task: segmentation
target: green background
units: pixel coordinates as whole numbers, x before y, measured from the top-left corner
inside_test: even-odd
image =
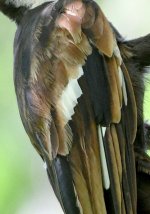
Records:
[[[0,214],[44,214],[51,213],[58,214],[62,213],[60,208],[52,192],[45,172],[43,168],[43,164],[31,145],[22,125],[18,112],[16,99],[14,91],[13,80],[13,40],[16,27],[14,23],[13,23],[1,14],[0,15]],[[150,4],[149,0],[143,0],[129,1],[122,0],[108,1],[110,0],[101,2],[102,9],[104,9],[105,13],[115,26],[128,38],[132,38],[144,35],[150,32],[150,17],[149,12]],[[150,118],[150,106],[147,101],[150,100],[150,93],[147,88],[145,100],[145,118]]]

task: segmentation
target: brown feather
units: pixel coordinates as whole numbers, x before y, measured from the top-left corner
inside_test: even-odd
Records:
[[[48,166],[48,171],[51,182],[63,208],[63,204],[67,204],[72,200],[68,200],[68,193],[74,196],[73,185],[79,201],[80,212],[86,214],[105,214],[110,205],[106,199],[105,194],[110,193],[112,198],[113,210],[116,214],[129,213],[136,213],[136,186],[135,163],[133,145],[136,133],[137,123],[137,112],[133,88],[131,82],[128,72],[121,59],[120,52],[116,53],[115,50],[116,40],[110,24],[97,4],[92,1],[78,1],[72,2],[67,5],[67,1],[57,1],[57,3],[48,3],[41,7],[40,16],[35,18],[34,14],[31,20],[36,20],[31,22],[31,27],[36,28],[35,35],[29,33],[30,39],[30,46],[34,45],[33,49],[27,46],[31,56],[27,67],[25,68],[30,70],[24,74],[23,71],[26,60],[22,66],[22,62],[25,58],[26,43],[28,46],[28,39],[23,33],[27,28],[23,25],[19,29],[25,42],[18,43],[18,39],[16,39],[17,48],[16,53],[17,74],[15,81],[18,101],[23,122],[32,142]],[[108,91],[106,98],[111,100],[111,104],[107,109],[111,111],[112,119],[109,123],[104,138],[104,144],[111,186],[107,193],[103,190],[102,171],[97,125],[102,125],[100,122],[96,123],[90,91],[92,87],[90,88],[84,75],[79,76],[79,69],[86,63],[87,57],[91,54],[92,50],[91,44],[95,46],[96,51],[100,53],[102,57],[101,63],[106,63],[108,68],[107,77],[109,81],[100,81],[107,85]],[[72,110],[74,114],[68,119],[63,110],[62,95],[71,80],[76,80],[81,93],[75,101],[75,105]],[[118,69],[120,65],[125,79],[124,84],[125,91],[127,91],[127,105],[124,104],[121,84]],[[70,189],[66,188],[66,179],[70,184]],[[103,105],[104,99],[99,99],[103,101],[98,105]],[[17,63],[19,58],[21,63]],[[101,66],[102,70],[103,71],[104,66]],[[48,12],[47,16],[43,15]],[[59,179],[63,177],[63,181]]]
[[[108,57],[111,57],[113,54],[114,40],[114,36],[111,28],[105,16],[99,7],[95,2],[90,3],[86,5],[86,11],[84,16],[83,19],[82,27],[87,30],[88,29],[92,35],[92,39],[95,45],[98,49],[98,50],[104,54]]]
[[[129,78],[129,74],[124,64],[122,64],[121,67],[126,81],[127,89],[128,102],[128,106],[127,111],[128,111],[128,115],[130,115],[128,119],[129,119],[128,125],[128,129],[127,133],[128,135],[128,139],[131,144],[134,143],[135,137],[136,137],[137,127],[137,110],[133,88],[130,77]],[[132,124],[131,122],[132,120]]]
[[[79,103],[75,110],[75,114],[73,117],[73,129],[74,134],[73,145],[74,145],[71,151],[70,158],[72,164],[73,176],[76,190],[79,195],[79,199],[83,196],[84,192],[82,192],[80,186],[76,185],[76,182],[79,182],[78,177],[76,177],[75,166],[76,164],[76,170],[81,172],[80,173],[84,177],[85,183],[80,184],[86,186],[86,191],[89,190],[86,194],[86,198],[82,199],[80,202],[84,212],[95,214],[102,213],[106,213],[106,211],[104,199],[102,182],[101,167],[98,138],[97,129],[93,115],[93,112],[90,106],[88,92],[87,88],[86,83],[83,76],[80,81],[80,85],[82,89],[84,96],[79,99]],[[76,161],[77,155],[80,159],[81,163],[81,168],[78,168],[78,164]],[[91,203],[91,210],[88,211],[87,208]],[[75,148],[76,154],[73,153]],[[87,198],[88,197],[88,201],[85,201]]]
[[[112,58],[106,58],[106,62],[108,67],[109,73],[109,81],[110,87],[111,101],[111,105],[112,121],[114,123],[118,123],[120,121],[121,117],[121,103],[120,101],[121,97],[120,87],[118,84],[118,88],[117,85],[117,81],[118,83],[119,84],[119,81],[117,77],[116,79],[116,75],[118,78],[118,70],[116,66],[116,62],[113,56],[113,58]],[[119,86],[119,91],[118,89]]]
[[[121,188],[119,174],[117,163],[117,161],[115,153],[115,149],[113,143],[112,135],[111,132],[111,128],[107,128],[106,133],[106,138],[107,150],[110,162],[108,163],[112,166],[111,167],[112,172],[111,177],[112,175],[111,179],[113,179],[113,183],[111,183],[114,193],[114,198],[116,206],[115,211],[117,212],[115,213],[121,214],[121,203],[122,205],[121,199],[122,197]]]

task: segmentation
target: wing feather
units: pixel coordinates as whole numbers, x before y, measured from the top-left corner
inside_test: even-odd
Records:
[[[33,144],[47,165],[47,170],[49,178],[55,193],[63,209],[64,213],[69,214],[86,213],[85,214],[113,213],[117,214],[128,213],[136,213],[136,186],[135,163],[133,143],[135,138],[137,126],[137,112],[133,88],[131,82],[128,72],[122,60],[121,54],[116,42],[115,35],[108,21],[99,7],[94,1],[83,1],[68,2],[64,1],[51,2],[33,10],[24,17],[22,24],[18,29],[16,40],[17,47],[15,51],[15,80],[16,90],[20,112],[26,130]],[[28,20],[30,24],[30,32],[27,26]],[[83,72],[81,76],[80,70],[83,66]],[[33,35],[31,30],[34,30],[35,34]],[[29,57],[25,60],[27,53]],[[68,88],[72,89],[68,92]]]

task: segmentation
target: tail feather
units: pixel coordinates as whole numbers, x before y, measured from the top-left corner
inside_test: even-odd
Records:
[[[64,210],[65,214],[80,214],[80,210],[78,204],[78,200],[75,191],[72,176],[70,166],[68,161],[68,157],[64,157],[59,155],[53,161],[51,165],[48,165],[47,172],[48,172],[48,176],[49,178],[55,193],[58,199],[59,200],[63,210]]]

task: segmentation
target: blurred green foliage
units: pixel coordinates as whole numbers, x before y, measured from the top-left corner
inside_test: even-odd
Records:
[[[27,156],[25,158],[23,141],[28,141],[28,140],[22,126],[18,112],[16,100],[13,83],[13,52],[12,48],[13,44],[13,40],[16,27],[12,22],[0,14],[0,23],[2,23],[0,33],[0,214],[15,214],[18,204],[24,198],[27,191],[27,187],[30,188],[30,180],[29,173],[27,167],[24,167],[26,160],[28,164]]]

